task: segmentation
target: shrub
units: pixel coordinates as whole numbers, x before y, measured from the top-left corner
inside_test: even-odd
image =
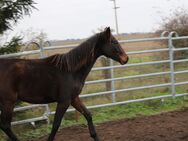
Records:
[[[20,51],[20,50],[22,43],[21,44],[22,38],[18,37],[13,37],[10,42],[4,43],[6,44],[1,47],[0,48],[0,54],[5,54],[14,53]]]
[[[161,23],[160,29],[156,31],[158,32],[167,31],[171,32],[172,31],[176,31],[179,35],[180,36],[187,36],[188,34],[188,11],[184,9],[180,9],[176,10],[170,17],[167,17],[163,18],[163,23]],[[173,45],[178,48],[183,47],[188,47],[188,40],[179,40],[177,41],[173,41]],[[174,57],[175,59],[179,59],[188,58],[188,51],[177,51],[179,52],[175,52]]]

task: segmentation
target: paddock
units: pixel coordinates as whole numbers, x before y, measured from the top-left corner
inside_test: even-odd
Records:
[[[184,110],[165,113],[160,114],[158,115],[146,117],[141,117],[130,119],[125,119],[116,121],[108,122],[102,124],[98,124],[96,127],[101,141],[187,141],[188,139],[188,109],[184,109]],[[92,141],[89,136],[87,127],[85,126],[75,126],[73,127],[65,128],[59,131],[57,134],[55,141],[68,141]],[[30,141],[44,141],[48,138],[47,137],[43,137],[43,138],[36,140],[27,140]]]
[[[136,39],[118,40],[126,51],[126,44],[136,44],[134,48],[136,50],[128,50],[128,54],[130,57],[130,61],[127,65],[122,66],[110,60],[108,65],[104,66],[99,63],[93,69],[87,81],[83,92],[80,96],[89,109],[95,109],[114,106],[153,100],[160,100],[162,101],[167,98],[186,97],[188,96],[187,89],[188,80],[186,76],[188,72],[187,63],[188,59],[186,58],[176,59],[174,56],[175,52],[183,51],[187,51],[188,47],[183,47],[177,48],[174,46],[174,42],[187,40],[188,36],[178,37],[177,32],[164,32],[160,37],[156,37]],[[150,117],[140,117],[132,119],[128,119],[98,124],[96,128],[99,133],[99,137],[103,140],[116,141],[116,140],[125,141],[135,141],[139,140],[148,141],[153,141],[157,140],[166,141],[184,141],[188,140],[187,135],[187,117],[188,110],[186,108],[185,110],[168,113]],[[12,124],[15,130],[17,125],[21,125],[30,124],[34,127],[36,122],[43,121],[47,122],[43,124],[50,124],[50,117],[54,116],[54,105],[32,105],[26,104],[26,106],[20,106],[14,109],[15,115]],[[39,48],[39,49],[32,51],[24,51],[19,53],[2,55],[0,58],[10,58],[17,57],[32,58],[49,56],[53,50],[74,48],[76,45],[53,46],[45,47],[34,42]],[[79,140],[86,141],[90,140],[87,127],[83,126],[70,127],[62,129],[57,135],[56,140],[61,140],[61,139],[73,141]],[[34,114],[30,114],[32,117],[22,119],[16,117],[21,112],[29,112],[34,113],[34,109],[42,109],[40,113]],[[144,47],[148,46],[148,42],[160,42],[149,49]],[[105,77],[103,72],[107,69],[108,77]],[[67,112],[72,112],[75,110],[70,107]],[[156,46],[162,43],[166,46]],[[44,137],[38,141],[47,139]],[[152,79],[150,81],[146,80],[148,78]],[[136,60],[138,56],[140,60]],[[138,70],[142,67],[142,71]],[[139,79],[139,83],[135,82]],[[94,114],[92,118],[96,118]],[[74,132],[75,136],[71,136]],[[95,77],[96,73],[99,76]],[[148,71],[144,69],[149,68]],[[144,57],[148,55],[150,57]],[[141,44],[146,42],[146,44]]]

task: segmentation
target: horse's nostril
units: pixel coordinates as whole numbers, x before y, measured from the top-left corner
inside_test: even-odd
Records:
[[[126,64],[128,62],[129,58],[127,55],[121,55],[120,58],[120,63],[122,64]]]

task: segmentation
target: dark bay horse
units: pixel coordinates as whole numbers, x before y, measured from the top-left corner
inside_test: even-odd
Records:
[[[92,117],[90,113],[81,101],[78,94],[80,94],[85,82],[85,80],[91,69],[99,56],[103,55],[121,63],[122,65],[127,63],[128,57],[118,42],[115,38],[111,33],[109,26],[104,31],[93,36],[88,39],[81,44],[77,47],[65,54],[57,54],[46,58],[40,59],[34,59],[30,60],[24,59],[0,59],[0,108],[1,112],[0,119],[0,127],[7,135],[12,141],[18,141],[18,139],[12,131],[11,128],[11,122],[13,110],[15,103],[19,100],[31,103],[38,104],[44,104],[48,103],[57,102],[56,112],[55,115],[52,130],[49,136],[48,141],[52,141],[53,140],[62,120],[63,116],[70,105],[71,105],[82,114],[83,114],[87,121],[90,134],[94,141],[99,141],[95,128],[92,121]]]

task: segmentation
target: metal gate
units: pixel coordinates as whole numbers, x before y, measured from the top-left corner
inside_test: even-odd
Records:
[[[162,99],[171,97],[176,98],[174,97],[187,96],[188,93],[177,93],[176,87],[188,84],[188,81],[178,82],[174,81],[177,74],[184,74],[188,73],[188,69],[186,70],[175,71],[174,65],[179,63],[188,61],[186,58],[182,59],[177,59],[179,60],[174,59],[174,53],[180,51],[187,51],[188,47],[175,48],[173,44],[175,41],[179,41],[187,39],[188,41],[188,36],[179,37],[176,32],[163,32],[160,37],[150,38],[138,39],[126,40],[122,40],[118,41],[122,44],[127,43],[133,43],[140,42],[138,43],[149,41],[167,41],[167,47],[163,47],[158,49],[145,50],[133,51],[127,53],[128,55],[132,55],[150,53],[160,53],[164,52],[168,53],[167,59],[163,60],[151,61],[135,63],[129,63],[123,66],[119,65],[113,65],[113,61],[110,62],[110,66],[100,67],[96,67],[91,70],[93,71],[110,70],[111,78],[106,79],[102,79],[87,81],[86,85],[98,84],[107,82],[111,82],[111,90],[84,94],[80,95],[81,99],[92,97],[108,95],[112,96],[111,102],[106,103],[87,106],[89,109],[94,108],[104,107],[124,104],[144,101],[158,99]],[[147,77],[156,77],[168,74],[170,78],[170,82],[151,85],[147,85],[122,89],[116,88],[116,82],[121,80],[125,80],[136,79]],[[124,93],[132,91],[141,90],[147,90],[153,88],[159,88],[162,87],[166,87],[170,88],[170,93],[164,95],[154,96],[150,96],[142,98],[118,101],[117,102],[116,97],[117,93]],[[160,64],[169,64],[169,71],[156,72],[141,74],[127,76],[115,77],[114,70],[121,68],[123,72],[130,67],[134,67],[138,66],[138,67],[150,65],[157,65]],[[42,116],[34,118],[17,121],[12,122],[13,125],[27,123],[33,123],[40,120],[48,120],[50,115],[56,113],[53,111],[51,111],[48,105],[38,104],[40,105],[31,105],[23,107],[14,108],[14,112],[27,110],[38,107],[44,107],[45,111]],[[64,48],[73,48],[78,45],[55,46],[44,47],[35,43],[39,46],[39,50],[30,51],[26,51],[12,54],[2,55],[1,54],[0,58],[10,58],[14,57],[25,56],[33,54],[40,54],[41,57],[45,57],[44,52],[48,50],[52,50]],[[75,109],[68,109],[68,111],[72,111]]]

